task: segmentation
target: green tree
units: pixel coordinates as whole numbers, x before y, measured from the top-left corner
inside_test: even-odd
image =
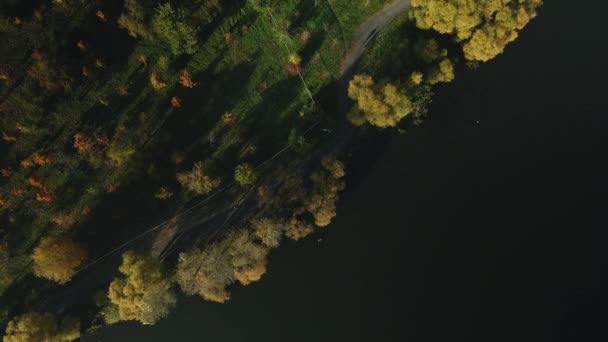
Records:
[[[162,40],[167,44],[174,55],[189,54],[195,53],[198,45],[198,30],[189,23],[185,12],[181,9],[174,10],[169,2],[161,5],[157,8],[157,12],[152,22],[152,26],[154,31],[158,36]]]
[[[254,169],[251,164],[247,163],[242,163],[236,167],[234,174],[234,178],[237,183],[242,186],[254,185],[257,180],[257,175]]]

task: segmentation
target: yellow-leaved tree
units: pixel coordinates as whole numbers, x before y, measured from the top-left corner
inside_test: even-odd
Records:
[[[348,115],[349,120],[355,125],[359,126],[367,122],[378,127],[392,127],[396,126],[398,122],[410,113],[413,109],[411,101],[407,94],[396,86],[390,83],[383,83],[377,84],[370,75],[356,75],[349,85],[348,94],[351,99],[355,100],[356,104],[352,111]]]
[[[279,246],[282,237],[285,224],[283,222],[269,218],[256,218],[251,220],[251,224],[254,231],[255,236],[266,246],[270,248],[275,248]]]
[[[440,33],[453,35],[457,40],[463,44],[463,50],[467,60],[487,61],[502,53],[506,46],[518,37],[518,31],[524,28],[535,15],[537,10],[542,4],[542,0],[412,0],[412,8],[410,14],[415,20],[418,27],[422,29],[432,29]]]
[[[183,292],[188,295],[193,295],[197,294],[201,296],[206,300],[221,303],[223,303],[229,299],[230,295],[226,287],[234,281],[233,277],[234,270],[225,246],[221,244],[213,244],[200,249],[195,249],[189,252],[180,254],[176,272],[176,280]]]
[[[109,287],[108,297],[112,303],[118,307],[119,316],[120,320],[137,320],[145,324],[153,324],[160,319],[167,316],[170,310],[175,306],[176,300],[175,296],[171,289],[171,281],[164,276],[161,271],[161,263],[155,258],[130,252],[126,252],[123,256],[123,261],[119,270],[125,277],[114,279]]]
[[[44,240],[34,249],[32,258],[34,275],[51,280],[61,284],[68,282],[79,268],[83,266],[87,259],[87,251],[82,247],[74,242],[68,237],[49,237]]]
[[[342,179],[345,175],[345,168],[343,163],[330,156],[325,156],[322,161],[322,169],[314,173],[310,177],[313,183],[313,190],[305,202],[306,210],[312,214],[315,220],[315,224],[319,227],[324,227],[330,224],[332,220],[336,215],[336,203],[339,198],[339,192],[345,188],[345,184]]]
[[[71,317],[67,317],[61,320],[51,313],[45,313],[31,312],[13,318],[8,324],[3,339],[4,342],[67,342],[77,340],[80,336],[80,323],[78,319]]]
[[[207,168],[203,162],[196,162],[190,172],[178,173],[176,178],[180,184],[188,190],[194,192],[198,194],[207,194],[214,190],[221,184],[221,179],[212,177],[208,172]]]
[[[267,259],[269,251],[268,247],[260,245],[254,242],[255,236],[252,232],[244,229],[231,234],[226,241],[228,248],[228,254],[230,255],[232,264],[234,268],[234,278],[244,285],[260,280],[266,272]]]
[[[266,272],[267,257],[269,252],[269,247],[256,243],[254,233],[245,229],[241,229],[229,234],[217,243],[202,247],[180,255],[175,277],[184,294],[191,295],[197,294],[210,301],[223,303],[231,298],[227,287],[236,281],[246,285],[259,280]]]

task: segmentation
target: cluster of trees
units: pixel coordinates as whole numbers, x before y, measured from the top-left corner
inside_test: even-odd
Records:
[[[302,182],[293,182],[289,180],[275,195],[287,194],[296,196],[291,198],[273,197],[275,201],[263,205],[244,228],[230,231],[217,241],[180,253],[175,272],[168,272],[156,258],[132,252],[125,253],[119,270],[124,276],[115,279],[110,285],[107,294],[109,302],[101,305],[101,314],[109,324],[117,320],[136,320],[146,324],[152,324],[169,313],[176,301],[172,288],[175,282],[186,295],[199,295],[206,300],[219,303],[223,303],[230,299],[230,286],[236,283],[247,285],[257,281],[265,274],[270,250],[279,246],[284,236],[297,241],[315,231],[313,225],[308,222],[310,217],[319,228],[328,225],[335,214],[335,203],[338,198],[338,192],[344,188],[345,167],[341,161],[329,156],[322,159],[322,168],[310,176],[312,189],[307,193]],[[280,212],[273,206],[277,203],[293,205],[293,209]]]
[[[392,55],[390,66],[383,66],[383,72],[378,72],[380,79],[375,81],[376,75],[357,75],[350,83],[348,91],[349,97],[355,101],[355,106],[348,116],[349,120],[356,126],[368,123],[381,128],[394,127],[406,117],[413,114],[416,118],[415,122],[426,113],[425,107],[430,101],[430,88],[439,83],[451,82],[455,77],[455,61],[465,59],[473,63],[485,62],[499,55],[509,43],[516,39],[519,31],[525,27],[536,14],[537,9],[543,4],[541,0],[414,0],[407,19],[398,23],[398,28],[391,31],[392,38],[398,42],[389,47],[377,43],[380,56],[372,54],[369,59]],[[446,42],[446,38],[439,35],[451,35],[452,39]],[[421,31],[433,30],[434,35],[430,35]]]
[[[518,31],[522,30],[536,14],[537,9],[541,6],[543,0],[479,0],[475,1],[465,0],[413,0],[411,14],[420,29],[432,29],[442,34],[451,34],[463,47],[465,59],[485,62],[499,55],[507,45],[518,37]]]
[[[256,242],[254,233],[247,229],[242,229],[229,234],[221,241],[180,255],[179,261],[176,272],[176,280],[182,290],[189,295],[198,294],[207,300],[222,303],[231,298],[227,287],[237,281],[244,285],[257,281],[266,273],[267,258],[269,251],[269,247]]]

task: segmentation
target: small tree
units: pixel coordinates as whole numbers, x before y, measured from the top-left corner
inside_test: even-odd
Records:
[[[156,72],[152,72],[149,79],[150,83],[155,90],[161,90],[167,87],[167,84],[161,80],[157,73]]]
[[[35,275],[44,278],[63,284],[69,281],[78,269],[84,265],[87,259],[87,252],[84,248],[77,244],[67,237],[49,237],[42,241],[39,246],[35,248],[32,256],[34,264],[33,268]]]
[[[187,88],[193,88],[196,84],[197,83],[193,82],[191,74],[187,71],[185,69],[180,77],[180,82],[182,85],[183,86]]]
[[[173,96],[171,100],[171,105],[176,108],[181,108],[181,102],[182,102],[181,98],[177,96]]]
[[[442,60],[435,66],[431,70],[428,75],[427,80],[429,84],[435,84],[444,82],[445,83],[450,82],[455,79],[454,70],[454,64],[447,58]]]
[[[289,238],[296,241],[301,239],[313,233],[314,229],[313,225],[305,221],[299,220],[295,217],[290,220],[287,223],[284,227],[285,231],[285,235]]]
[[[246,163],[242,163],[236,167],[234,174],[234,178],[237,183],[242,186],[246,186],[254,184],[257,180],[257,175],[254,169],[250,164]]]
[[[93,143],[91,139],[84,134],[82,133],[76,133],[74,136],[74,142],[73,146],[77,149],[78,153],[83,154],[90,152],[93,148]]]
[[[219,179],[209,176],[203,163],[201,162],[196,162],[193,167],[192,171],[184,173],[178,173],[177,178],[178,182],[188,190],[194,192],[198,194],[207,194],[217,188],[221,183]]]

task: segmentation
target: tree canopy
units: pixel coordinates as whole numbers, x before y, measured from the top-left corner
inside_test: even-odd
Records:
[[[259,238],[266,247],[275,248],[279,246],[283,233],[283,229],[284,223],[270,218],[257,218],[251,221],[251,225],[257,238]]]
[[[220,180],[209,175],[206,167],[203,162],[198,162],[194,164],[192,171],[183,173],[178,173],[177,178],[178,182],[187,189],[198,194],[207,194],[214,190],[221,184]]]
[[[118,270],[126,277],[114,279],[109,287],[108,297],[112,303],[118,307],[120,320],[138,320],[145,324],[153,324],[160,319],[168,315],[169,311],[175,306],[176,300],[175,296],[171,289],[171,282],[162,275],[160,262],[152,257],[128,252],[123,255],[123,262]]]
[[[387,82],[377,84],[370,75],[357,75],[350,83],[348,90],[348,94],[350,98],[356,101],[356,106],[349,114],[349,120],[356,125],[361,125],[366,122],[381,128],[396,126],[399,121],[409,114],[412,110],[412,103],[409,97],[395,85]]]
[[[174,10],[169,2],[161,5],[157,8],[157,12],[152,22],[152,26],[154,31],[168,46],[174,55],[188,54],[192,54],[196,52],[198,41],[198,31],[188,21],[187,16],[185,11],[181,9]]]
[[[262,276],[266,273],[267,257],[270,250],[266,247],[258,244],[254,242],[254,235],[248,230],[244,229],[233,233],[227,238],[226,242],[228,245],[228,254],[230,255],[232,264],[234,268],[234,278],[244,285],[260,280]]]
[[[87,251],[67,237],[49,237],[42,241],[39,246],[35,248],[32,256],[34,264],[33,268],[36,275],[56,282],[62,284],[68,282],[77,270],[84,265],[87,259]]]
[[[226,287],[233,282],[233,266],[224,246],[221,244],[213,244],[203,248],[195,249],[189,252],[180,254],[176,272],[176,280],[183,292],[188,295],[198,294],[208,301],[223,303],[229,299],[230,295]]]
[[[257,175],[255,171],[251,164],[247,163],[242,163],[237,166],[234,173],[234,178],[236,182],[242,186],[253,185],[257,180]]]
[[[77,340],[80,336],[80,323],[77,318],[67,317],[60,321],[53,313],[46,313],[30,312],[14,318],[8,323],[3,340],[5,342],[67,342]]]
[[[322,161],[323,169],[313,173],[310,177],[313,183],[313,191],[308,197],[305,204],[307,209],[313,216],[315,220],[315,224],[319,227],[324,227],[330,224],[332,220],[336,215],[336,203],[339,198],[339,192],[345,188],[345,184],[342,179],[345,175],[344,164],[340,161],[332,157],[324,157]],[[298,233],[293,235],[297,237]]]
[[[453,35],[457,41],[462,43],[465,56],[468,60],[487,61],[501,53],[508,44],[517,38],[519,30],[523,29],[536,14],[536,9],[542,4],[542,0],[412,0],[411,16],[416,20],[417,26],[422,29],[432,29],[440,33]]]

